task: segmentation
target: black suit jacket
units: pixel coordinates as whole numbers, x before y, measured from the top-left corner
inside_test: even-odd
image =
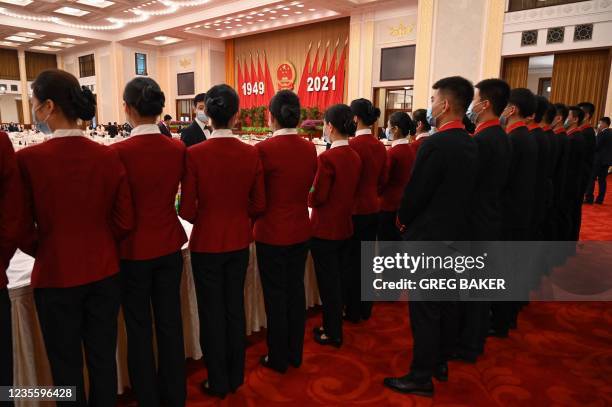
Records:
[[[172,138],[172,135],[170,131],[166,125],[162,122],[158,123],[158,125],[161,134],[162,134],[168,137]]]
[[[512,153],[510,139],[499,125],[486,128],[475,134],[473,138],[478,146],[478,170],[476,178],[474,191],[472,198],[470,223],[471,229],[474,235],[473,240],[482,241],[496,241],[501,239],[502,215],[502,191],[506,184],[510,167]]]
[[[569,142],[569,148],[565,192],[565,201],[569,208],[573,208],[577,200],[582,200],[583,198],[585,185],[584,178],[586,161],[585,157],[587,149],[585,139],[581,131],[577,131],[572,134],[568,134]]]
[[[612,165],[612,130],[608,128],[603,130],[597,137],[597,148],[596,157],[595,161],[597,166],[606,166]]]
[[[588,169],[588,171],[585,175],[585,189],[589,182],[592,175],[597,147],[597,143],[595,129],[591,125],[581,130],[584,138],[585,144],[585,169]]]
[[[547,208],[550,207],[552,199],[552,170],[551,149],[549,140],[541,128],[537,127],[529,132],[530,136],[534,138],[538,146],[537,167],[535,175],[535,188],[534,192],[535,196],[533,219],[534,232],[539,233],[532,238],[535,240],[541,240],[542,225],[545,221]]]
[[[191,125],[185,128],[181,132],[181,139],[187,147],[194,145],[206,140],[205,134],[202,130],[198,123],[194,120]]]
[[[521,235],[528,237],[524,232],[531,228],[533,215],[535,182],[536,177],[538,154],[538,146],[535,138],[531,137],[526,126],[520,126],[511,131],[509,135],[512,147],[512,155],[508,181],[503,192],[503,216],[502,221],[504,230],[522,230]]]
[[[465,130],[453,128],[439,132],[425,139],[418,151],[411,178],[405,189],[398,213],[399,220],[406,228],[403,236],[405,240],[438,241],[466,241],[472,238],[468,223],[470,201],[477,170],[478,147]]]

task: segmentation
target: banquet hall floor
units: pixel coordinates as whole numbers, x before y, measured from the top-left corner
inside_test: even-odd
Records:
[[[249,335],[244,386],[222,401],[205,396],[198,387],[207,375],[201,361],[188,360],[188,406],[288,406],[329,405],[390,406],[599,406],[612,405],[612,302],[556,303],[538,303],[529,304],[520,315],[517,330],[511,331],[509,339],[488,339],[485,354],[473,365],[451,362],[449,383],[436,384],[434,399],[399,394],[382,387],[383,378],[390,375],[402,375],[407,371],[411,358],[411,337],[406,303],[377,303],[372,318],[360,326],[345,324],[345,339],[343,348],[322,347],[314,342],[310,333],[315,325],[320,323],[319,309],[309,311],[306,332],[304,362],[300,369],[291,369],[283,376],[257,365],[259,357],[266,352],[265,331]],[[581,240],[612,240],[612,195],[604,205],[584,205]],[[120,397],[120,406],[136,406],[133,397],[129,393]]]

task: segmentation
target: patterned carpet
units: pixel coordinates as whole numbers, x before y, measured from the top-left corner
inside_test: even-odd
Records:
[[[382,381],[385,376],[405,374],[411,358],[411,337],[406,303],[381,303],[375,305],[373,317],[362,326],[347,325],[345,331],[345,345],[340,349],[319,346],[311,339],[310,331],[321,320],[317,309],[310,312],[307,324],[304,363],[300,369],[291,369],[283,376],[258,366],[258,357],[266,352],[264,333],[249,336],[245,385],[221,402],[204,395],[199,391],[199,383],[207,377],[201,361],[188,361],[188,406],[295,406],[318,405],[401,406],[612,406],[612,303],[532,303],[520,314],[518,330],[512,331],[509,339],[489,339],[485,354],[474,366],[451,361],[449,383],[435,384],[436,395],[433,399],[398,394],[383,388]],[[612,240],[612,202],[602,205],[585,205],[582,240]],[[121,405],[136,405],[129,394],[121,398]]]

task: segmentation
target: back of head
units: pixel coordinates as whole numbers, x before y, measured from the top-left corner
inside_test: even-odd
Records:
[[[193,106],[195,107],[200,102],[205,102],[206,98],[206,93],[200,93],[195,96],[193,100]]]
[[[540,123],[542,120],[548,106],[548,99],[542,96],[538,95],[536,97],[535,95],[536,101],[536,106],[534,120],[535,123]]]
[[[588,118],[590,118],[594,115],[595,111],[595,106],[593,103],[589,102],[582,102],[577,105],[577,106],[581,108],[585,113],[586,114],[588,114]]]
[[[325,122],[329,123],[341,134],[345,136],[350,136],[355,134],[357,126],[353,119],[354,113],[350,107],[344,104],[339,104],[329,107],[326,111],[324,117]]]
[[[212,121],[213,127],[218,128],[227,128],[230,120],[238,112],[239,106],[239,97],[235,90],[226,84],[222,84],[214,86],[206,92],[206,98],[205,103],[207,115]]]
[[[600,119],[599,121],[604,123],[607,126],[605,127],[609,127],[611,123],[610,117],[605,116],[601,118]]]
[[[298,96],[294,92],[287,90],[281,90],[274,95],[269,104],[269,112],[278,122],[281,128],[295,128],[298,124],[301,116],[300,103]]]
[[[471,82],[464,78],[459,76],[452,76],[454,77],[449,77],[438,80],[432,87],[434,90],[438,90],[443,97],[449,100],[449,104],[451,105],[451,111],[455,114],[464,116],[469,106],[473,99],[474,93],[473,87]]]
[[[390,116],[389,121],[391,126],[398,127],[403,137],[407,136],[410,134],[414,127],[413,123],[408,114],[404,112],[395,112]]]
[[[379,108],[373,106],[372,102],[364,98],[360,98],[352,101],[350,107],[350,108],[354,115],[361,119],[366,126],[371,126],[377,121],[380,116],[381,112]]]
[[[584,119],[585,117],[585,112],[578,106],[568,106],[568,109],[574,118],[577,118],[577,124],[580,125]]]
[[[567,118],[569,114],[569,110],[568,108],[565,104],[559,103],[555,103],[554,106],[557,115],[561,116],[561,121],[564,122]]]
[[[420,123],[422,127],[422,130],[426,131],[430,131],[431,127],[428,122],[427,117],[427,110],[425,109],[418,109],[414,111],[413,110],[412,118],[413,116],[413,120],[415,123],[415,128]]]
[[[172,120],[172,116],[168,114],[165,114],[163,120],[166,121],[170,121]]]
[[[50,99],[62,112],[66,119],[71,120],[75,120],[79,119],[87,121],[92,119],[95,115],[96,109],[96,101],[94,96],[90,90],[85,87],[80,85],[77,79],[71,74],[65,71],[56,69],[42,71],[31,85],[33,94],[40,103]]]
[[[510,94],[510,88],[506,81],[499,79],[486,79],[476,84],[475,86],[479,91],[481,101],[488,100],[492,106],[492,110],[495,116],[500,116],[507,105]]]
[[[557,110],[555,106],[551,103],[547,101],[547,104],[545,112],[543,118],[543,122],[549,125],[553,123],[554,119],[557,114]]]
[[[161,114],[165,105],[165,96],[158,84],[152,79],[148,77],[136,77],[126,84],[122,98],[126,104],[137,111],[141,117],[156,117]]]
[[[534,114],[536,110],[536,100],[534,95],[529,89],[525,88],[516,88],[511,90],[509,99],[508,103],[514,106],[518,109],[518,113],[519,117],[524,118],[528,117]]]

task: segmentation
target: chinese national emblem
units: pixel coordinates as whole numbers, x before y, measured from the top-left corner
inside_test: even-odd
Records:
[[[287,90],[293,90],[296,78],[296,72],[295,68],[292,63],[287,61],[280,64],[277,69],[276,73],[278,88],[280,90],[286,89]]]

